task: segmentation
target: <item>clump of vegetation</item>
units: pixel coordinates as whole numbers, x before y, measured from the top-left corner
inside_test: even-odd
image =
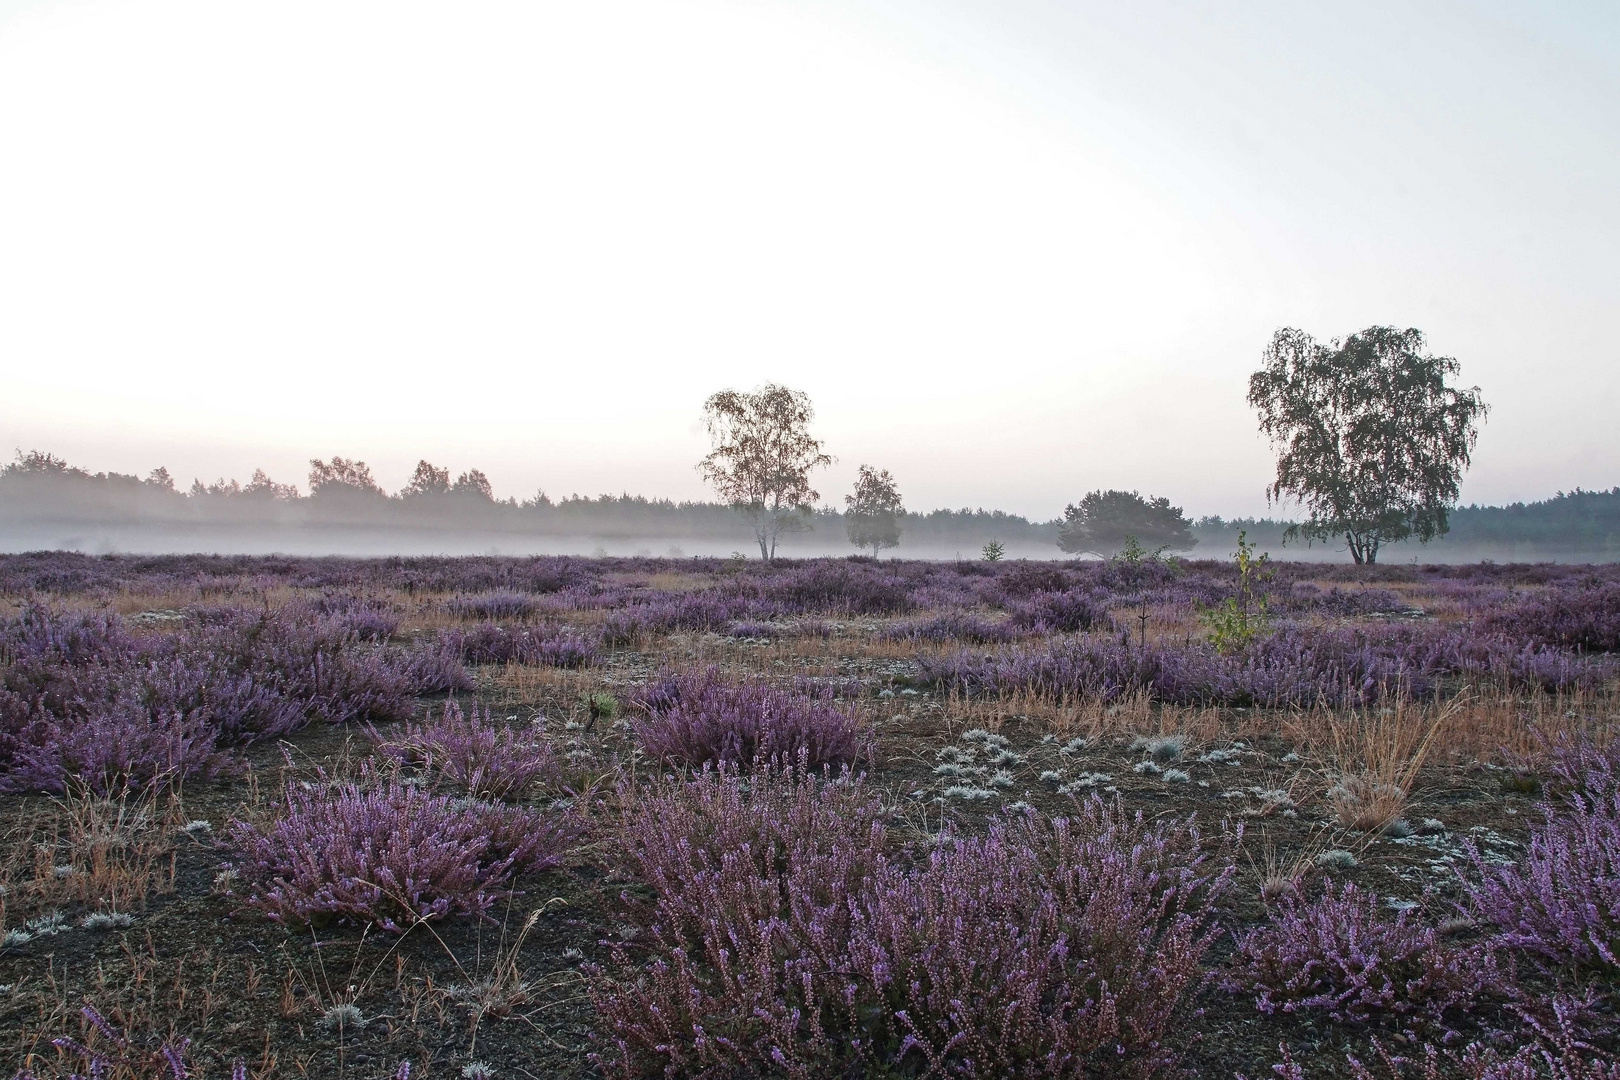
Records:
[[[1329,879],[1318,897],[1306,901],[1290,889],[1277,896],[1271,922],[1239,938],[1227,982],[1228,989],[1253,993],[1261,1013],[1318,1012],[1339,1023],[1365,1023],[1379,1016],[1440,1020],[1449,1012],[1471,1008],[1487,995],[1502,992],[1505,986],[1492,946],[1463,948],[1445,943],[1436,929],[1420,926],[1406,909],[1392,914],[1380,908],[1378,897],[1349,884],[1336,885]]]
[[[1213,908],[1231,876],[1191,821],[1148,822],[1100,799],[1082,805],[1072,818],[1050,820],[1031,812],[992,825],[986,835],[944,837],[915,867],[893,857],[881,805],[857,779],[822,782],[810,773],[767,772],[745,786],[735,772],[705,773],[688,789],[658,796],[631,820],[629,850],[658,895],[649,915],[647,959],[618,949],[611,969],[596,969],[592,993],[612,1035],[597,1060],[611,1076],[770,1072],[792,1076],[836,1075],[856,1067],[1001,1075],[1083,1076],[1104,1065],[1151,1073],[1169,1058],[1162,1043],[1215,935]]]
[[[1269,626],[1268,599],[1261,588],[1267,577],[1264,570],[1269,558],[1266,554],[1256,555],[1255,546],[1247,543],[1245,531],[1240,531],[1237,550],[1234,557],[1238,572],[1237,585],[1232,595],[1220,604],[1211,608],[1199,607],[1199,614],[1209,640],[1219,653],[1230,655],[1242,651],[1263,634]]]
[[[297,926],[347,919],[400,934],[417,924],[459,914],[483,915],[508,892],[515,874],[559,865],[578,830],[565,816],[434,794],[391,777],[366,787],[353,782],[291,783],[276,814],[269,822],[233,821],[226,838],[241,902],[276,921]]]
[[[859,750],[858,724],[853,714],[835,700],[832,689],[781,689],[761,681],[733,681],[712,667],[700,673],[671,675],[650,686],[643,697],[646,718],[635,723],[635,730],[650,757],[691,766],[725,763],[744,766],[774,759],[804,763],[814,768],[853,762]]]
[[[446,703],[438,719],[384,735],[373,730],[372,736],[380,753],[403,764],[419,766],[435,788],[447,787],[472,795],[503,799],[522,797],[538,784],[555,781],[560,770],[551,742],[535,730],[517,730],[494,721],[486,708],[481,711],[476,705],[466,714],[455,700]]]

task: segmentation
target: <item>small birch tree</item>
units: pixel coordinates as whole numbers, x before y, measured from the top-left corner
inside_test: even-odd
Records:
[[[875,559],[881,549],[898,546],[902,528],[900,520],[905,511],[895,483],[887,470],[878,471],[867,465],[861,465],[853,494],[845,496],[846,509],[845,518],[850,542],[858,548],[871,548]]]
[[[831,464],[833,459],[822,451],[823,443],[809,433],[808,426],[815,413],[807,395],[776,384],[768,384],[751,393],[725,390],[712,395],[704,404],[704,420],[714,449],[697,465],[700,472],[722,497],[750,520],[764,561],[774,560],[778,537],[785,532],[808,530],[812,506],[821,497],[810,485],[810,471]]]

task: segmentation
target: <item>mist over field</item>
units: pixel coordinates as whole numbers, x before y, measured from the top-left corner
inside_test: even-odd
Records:
[[[329,555],[553,555],[675,558],[758,554],[747,514],[723,503],[612,496],[496,500],[483,486],[397,494],[336,484],[311,497],[264,477],[244,487],[235,481],[195,486],[187,493],[131,475],[91,474],[59,460],[34,458],[0,468],[0,551],[66,550],[98,555],[183,553]],[[1620,491],[1563,493],[1530,505],[1455,508],[1447,536],[1430,543],[1401,542],[1387,548],[1386,561],[1450,562],[1499,561],[1603,562],[1620,558]],[[1064,519],[1040,521],[992,509],[903,511],[895,545],[884,558],[979,559],[986,543],[1000,542],[1008,559],[1064,559],[1076,557],[1058,546]],[[1343,543],[1284,541],[1285,519],[1189,519],[1191,546],[1177,551],[1188,558],[1222,560],[1230,557],[1241,533],[1275,559],[1333,562],[1345,560]],[[824,503],[779,538],[783,558],[850,555],[847,515]]]

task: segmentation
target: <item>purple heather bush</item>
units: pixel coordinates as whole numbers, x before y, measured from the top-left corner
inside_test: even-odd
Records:
[[[395,669],[406,686],[414,693],[440,693],[470,690],[476,685],[462,663],[460,641],[432,639],[415,642],[392,656]]]
[[[1514,640],[1539,645],[1553,645],[1595,652],[1620,652],[1620,582],[1595,579],[1578,585],[1557,587],[1540,591],[1512,606],[1491,611],[1482,621],[1487,629]]]
[[[993,823],[985,837],[954,837],[934,847],[920,866],[909,869],[892,862],[879,869],[852,938],[841,1003],[865,1013],[873,1054],[911,1072],[976,1077],[1076,1077],[1155,1074],[1172,1064],[1176,1053],[1167,1045],[1176,1018],[1186,1016],[1188,995],[1202,980],[1201,961],[1218,934],[1213,908],[1231,880],[1231,865],[1213,865],[1208,844],[1191,819],[1153,822],[1095,797],[1070,818],[1050,820],[1032,813]]]
[[[1013,626],[1038,633],[1070,633],[1108,626],[1110,622],[1106,600],[1087,590],[1071,589],[1062,591],[1038,591],[1011,607],[1009,621]]]
[[[777,571],[764,585],[764,597],[780,604],[794,613],[818,613],[840,615],[876,615],[901,614],[914,607],[905,580],[874,565],[864,566],[843,561],[819,560]]]
[[[1272,590],[1268,596],[1268,609],[1275,614],[1310,613],[1338,617],[1354,617],[1375,614],[1403,614],[1413,610],[1400,595],[1389,590],[1372,588],[1344,589],[1335,586],[1324,590],[1310,582],[1294,583],[1286,590]]]
[[[464,631],[452,631],[444,636],[444,641],[456,643],[465,662],[475,664],[495,664],[512,663],[566,667],[589,666],[597,661],[596,645],[574,631],[550,627],[502,627],[489,622]]]
[[[5,774],[0,775],[0,791],[61,793],[81,789],[100,795],[115,795],[127,789],[179,782],[190,777],[209,778],[229,766],[230,758],[216,749],[216,732],[198,713],[155,712],[127,690],[69,716],[41,718],[10,737]]]
[[[812,768],[855,761],[861,743],[856,717],[836,701],[833,687],[814,688],[806,685],[783,689],[761,681],[730,681],[713,666],[701,672],[667,675],[646,687],[640,702],[648,715],[633,724],[647,754],[657,759],[694,767],[722,762],[745,766],[774,758],[804,762]]]
[[[979,615],[961,611],[946,611],[932,615],[894,623],[879,632],[878,637],[882,640],[900,640],[918,642],[939,642],[956,641],[980,644],[1009,642],[1023,635],[1021,631],[1007,622],[993,622]]]
[[[605,1026],[597,1061],[612,1076],[778,1075],[796,1077],[867,1074],[1030,1077],[1154,1074],[1171,1059],[1171,1023],[1187,1012],[1188,991],[1200,983],[1200,961],[1216,934],[1212,912],[1231,875],[1190,820],[1150,822],[1098,800],[1083,806],[1075,818],[1052,821],[1033,815],[996,822],[984,838],[946,837],[918,860],[890,850],[882,806],[859,779],[818,780],[811,772],[774,769],[743,779],[733,771],[703,772],[688,788],[669,786],[638,805],[627,824],[626,850],[656,894],[635,951],[615,946],[611,968],[591,971],[591,992]]]
[[[1582,658],[1561,650],[1519,646],[1498,638],[1479,638],[1459,629],[1405,626],[1316,628],[1285,626],[1236,653],[1224,656],[1202,643],[1134,645],[1125,640],[1077,637],[989,654],[973,651],[920,659],[924,680],[970,693],[1030,690],[1064,698],[1093,697],[1108,700],[1141,692],[1166,703],[1282,707],[1367,704],[1397,692],[1424,698],[1444,688],[1446,681],[1484,680],[1510,686],[1557,690],[1599,687],[1620,672],[1620,666],[1605,658]]]
[[[446,603],[446,607],[452,614],[489,620],[508,620],[524,618],[534,613],[538,605],[533,596],[510,591],[499,591],[490,593],[454,597]]]
[[[226,670],[253,674],[305,706],[307,717],[337,723],[361,720],[382,721],[404,719],[412,713],[414,688],[398,669],[399,649],[362,642],[337,619],[310,618],[299,605],[282,609],[258,610],[236,607],[196,611],[197,627],[184,647],[207,655]]]
[[[286,695],[276,674],[262,670],[234,671],[210,653],[198,650],[177,649],[162,657],[156,656],[119,674],[154,714],[200,716],[216,733],[222,744],[247,743],[283,736],[306,723],[306,703]]]
[[[1321,894],[1310,901],[1289,893],[1277,902],[1271,922],[1238,938],[1226,984],[1229,991],[1254,993],[1261,1013],[1318,1012],[1340,1023],[1364,1023],[1377,1018],[1441,1020],[1447,1013],[1468,1009],[1480,997],[1502,991],[1504,985],[1493,946],[1449,946],[1437,931],[1412,919],[1412,909],[1391,912],[1380,905],[1378,895],[1327,880]]]
[[[312,613],[329,621],[339,627],[341,633],[363,641],[386,642],[397,632],[399,624],[398,614],[385,602],[329,591],[308,605]]]
[[[507,894],[517,873],[558,866],[578,833],[574,823],[557,814],[433,794],[390,777],[372,786],[326,782],[289,785],[277,818],[266,823],[233,821],[227,836],[243,902],[276,922],[316,925],[335,919],[372,923],[392,932],[403,932],[414,924],[458,914],[482,915]]]
[[[138,647],[120,618],[112,612],[52,611],[35,600],[24,604],[19,614],[0,627],[0,662],[14,665],[32,662],[73,667],[111,663],[132,657]]]
[[[887,816],[876,794],[847,772],[830,781],[778,764],[765,767],[745,782],[733,767],[703,770],[688,783],[666,784],[634,802],[621,847],[656,897],[650,908],[626,894],[625,900],[648,925],[634,950],[617,943],[609,968],[589,968],[590,990],[603,1026],[596,1061],[612,1077],[778,1074],[793,1077],[839,1075],[838,1066],[860,1060],[863,1043],[831,985],[845,960],[861,891],[886,858]]]
[[[421,767],[435,788],[447,785],[465,793],[503,799],[521,797],[537,785],[555,781],[560,767],[550,741],[534,730],[516,730],[493,720],[486,708],[482,713],[476,705],[465,714],[457,701],[447,701],[438,719],[386,733],[371,732],[380,753],[400,763]]]
[[[1471,896],[1478,918],[1496,926],[1501,943],[1528,953],[1549,965],[1596,969],[1612,977],[1620,974],[1620,790],[1612,787],[1603,794],[1570,790],[1562,803],[1547,803],[1545,820],[1533,827],[1528,850],[1510,866],[1487,866],[1475,850],[1473,860],[1483,879]]]
[[[33,604],[0,629],[0,788],[59,791],[77,785],[102,792],[126,785],[211,775],[227,764],[224,749],[288,734],[315,718],[332,722],[401,720],[410,717],[417,692],[468,687],[470,683],[458,660],[433,643],[400,648],[370,642],[343,621],[341,597],[271,610],[225,606],[193,609],[176,632],[131,634],[113,614],[55,613]]]

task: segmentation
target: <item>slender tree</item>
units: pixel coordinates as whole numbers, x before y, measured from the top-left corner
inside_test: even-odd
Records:
[[[893,479],[887,470],[877,471],[867,465],[861,465],[853,494],[845,496],[846,509],[845,520],[850,541],[857,548],[872,548],[875,559],[881,549],[898,546],[902,530],[901,519],[905,512],[901,498]]]
[[[711,396],[704,405],[704,420],[713,448],[697,467],[722,498],[749,518],[764,561],[773,560],[780,534],[808,529],[811,510],[820,495],[810,487],[810,471],[831,464],[833,459],[823,452],[822,442],[809,433],[808,426],[815,413],[806,394],[775,384],[767,384],[751,394],[727,389]]]
[[[1297,329],[1278,329],[1264,355],[1262,368],[1251,376],[1247,400],[1260,414],[1260,427],[1279,452],[1275,482],[1267,488],[1268,500],[1298,499],[1309,516],[1288,529],[1283,539],[1310,542],[1342,536],[1356,564],[1374,564],[1381,546],[1416,536],[1422,543],[1444,534],[1481,424],[1488,411],[1477,386],[1458,390],[1445,381],[1460,371],[1456,359],[1426,354],[1420,330],[1373,326],[1324,346]]]
[[[1079,503],[1066,506],[1057,542],[1061,550],[1071,553],[1088,553],[1111,556],[1135,543],[1148,549],[1189,550],[1198,542],[1191,534],[1191,521],[1165,497],[1145,499],[1136,491],[1100,490],[1086,494]]]

